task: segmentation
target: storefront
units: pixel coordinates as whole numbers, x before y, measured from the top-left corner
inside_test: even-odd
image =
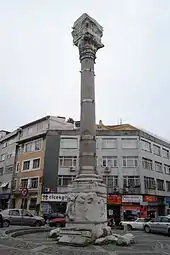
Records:
[[[8,208],[8,205],[10,197],[10,193],[5,193],[3,194],[4,193],[0,194],[0,209],[2,209],[3,210]]]
[[[143,196],[141,195],[122,195],[122,205],[121,209],[122,213],[122,216],[124,220],[133,220],[140,216],[141,210],[141,204],[143,201]]]
[[[170,197],[166,197],[165,201],[166,205],[166,215],[170,215]]]
[[[145,195],[143,199],[143,201],[147,203],[147,217],[150,218],[154,218],[158,216],[158,201],[157,196],[153,196]]]
[[[65,213],[67,204],[67,194],[56,194],[50,193],[48,194],[42,194],[42,200],[41,204],[42,212],[43,215],[48,214],[52,212],[56,212]]]
[[[121,200],[121,195],[119,195],[109,194],[107,197],[107,215],[108,219],[114,218],[115,221],[120,221],[121,216],[120,216]]]

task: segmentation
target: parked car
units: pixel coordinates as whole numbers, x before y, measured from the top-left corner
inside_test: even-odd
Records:
[[[160,233],[169,234],[170,236],[170,216],[160,216],[148,222],[144,225],[144,229],[146,233],[155,232]]]
[[[34,216],[30,211],[23,209],[7,209],[0,212],[1,216],[2,214],[3,219],[3,223],[4,227],[8,227],[10,225],[16,225],[33,226],[42,226],[46,223],[45,222],[44,218],[38,216]]]
[[[47,223],[47,225],[48,223],[50,227],[64,227],[65,225],[65,215],[60,213],[53,213],[49,215],[46,221]]]
[[[143,218],[139,218],[134,221],[121,221],[120,224],[122,226],[127,226],[127,230],[137,229],[140,230],[144,229],[144,226],[147,221],[147,219]]]

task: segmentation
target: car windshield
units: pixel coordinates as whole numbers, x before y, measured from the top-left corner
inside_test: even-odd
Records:
[[[144,222],[145,221],[144,218],[140,218],[135,221],[137,222]]]

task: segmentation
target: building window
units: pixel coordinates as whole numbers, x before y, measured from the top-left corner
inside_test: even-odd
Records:
[[[167,192],[170,192],[170,181],[166,181],[166,184]]]
[[[169,150],[165,149],[166,148],[162,148],[162,157],[170,159],[169,158]]]
[[[161,150],[159,146],[155,145],[153,145],[153,153],[156,155],[160,156],[161,154]]]
[[[17,154],[20,155],[23,153],[23,146],[21,145],[17,147]]]
[[[144,158],[143,156],[142,160],[142,164],[143,168],[149,170],[153,170],[153,164],[152,160],[151,160],[147,158]]]
[[[59,176],[58,179],[58,186],[67,186],[72,182],[75,177],[76,176],[68,176],[64,175],[66,176]]]
[[[113,149],[117,148],[117,139],[113,138],[103,138],[102,141],[102,149]]]
[[[19,172],[20,164],[20,162],[17,162],[16,165],[16,172]]]
[[[102,167],[110,167],[108,168],[113,167],[118,167],[118,164],[117,157],[108,156],[104,156],[103,158],[102,156]]]
[[[136,149],[137,147],[137,139],[135,138],[123,138],[121,139],[122,143],[122,148],[127,149],[134,149],[132,148]]]
[[[23,188],[27,188],[28,186],[28,179],[21,179],[21,186],[22,190]]]
[[[6,156],[7,155],[4,154],[0,155],[0,161],[4,161]]]
[[[162,163],[155,161],[155,171],[158,172],[162,173],[163,172]]]
[[[170,165],[166,165],[165,163],[164,168],[164,170],[165,174],[166,174],[170,175]]]
[[[137,167],[138,165],[138,157],[124,156],[123,159],[123,167]]]
[[[40,167],[40,158],[36,158],[38,159],[33,159],[33,164],[32,169],[39,169]]]
[[[32,150],[32,142],[25,144],[25,150],[24,150],[27,154],[27,152],[31,152]]]
[[[148,177],[144,177],[144,183],[145,189],[155,189],[156,185],[155,187],[155,179],[153,178]]]
[[[114,176],[108,175],[110,176],[103,176],[103,182],[107,187],[108,188],[112,188],[113,189],[117,187],[118,187],[118,176]]]
[[[30,189],[36,189],[38,186],[38,178],[31,178],[30,183]]]
[[[146,151],[151,152],[151,143],[145,140],[141,140],[141,148]]]
[[[158,179],[157,180],[157,189],[161,191],[164,191],[164,180]]]
[[[5,168],[5,173],[8,174],[12,173],[13,171],[13,166],[9,166]]]
[[[77,156],[60,156],[59,161],[60,167],[65,168],[72,167],[76,167],[77,163]]]
[[[140,186],[140,177],[138,176],[124,176],[123,179],[123,184],[124,188],[130,188],[135,187],[133,188],[138,187]]]
[[[35,170],[40,169],[40,158],[34,158],[32,159],[23,161],[23,164],[22,171],[31,171]]]
[[[32,141],[28,143],[27,142],[24,146],[24,152],[27,153],[37,151],[43,150],[42,149],[43,140],[41,139],[38,140]]]
[[[32,198],[30,199],[29,210],[36,210],[37,198]]]
[[[40,140],[36,140],[33,144],[33,149],[36,151],[38,151],[42,149],[42,139]]]
[[[28,127],[27,132],[28,135],[32,134],[33,130],[33,128],[32,127]]]
[[[28,161],[24,161],[23,164],[23,170],[22,168],[23,171],[31,169],[30,168],[30,160],[26,160]]]
[[[60,143],[60,148],[63,149],[77,149],[78,147],[78,139],[76,138],[61,138]]]
[[[4,175],[3,174],[3,167],[1,167],[0,170],[0,176]]]

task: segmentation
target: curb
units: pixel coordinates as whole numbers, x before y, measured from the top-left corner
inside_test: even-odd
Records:
[[[44,232],[48,232],[52,229],[50,228],[37,228],[37,227],[32,228],[28,227],[30,228],[14,229],[4,231],[4,235],[7,236],[13,237],[13,238],[28,234],[35,233]]]

